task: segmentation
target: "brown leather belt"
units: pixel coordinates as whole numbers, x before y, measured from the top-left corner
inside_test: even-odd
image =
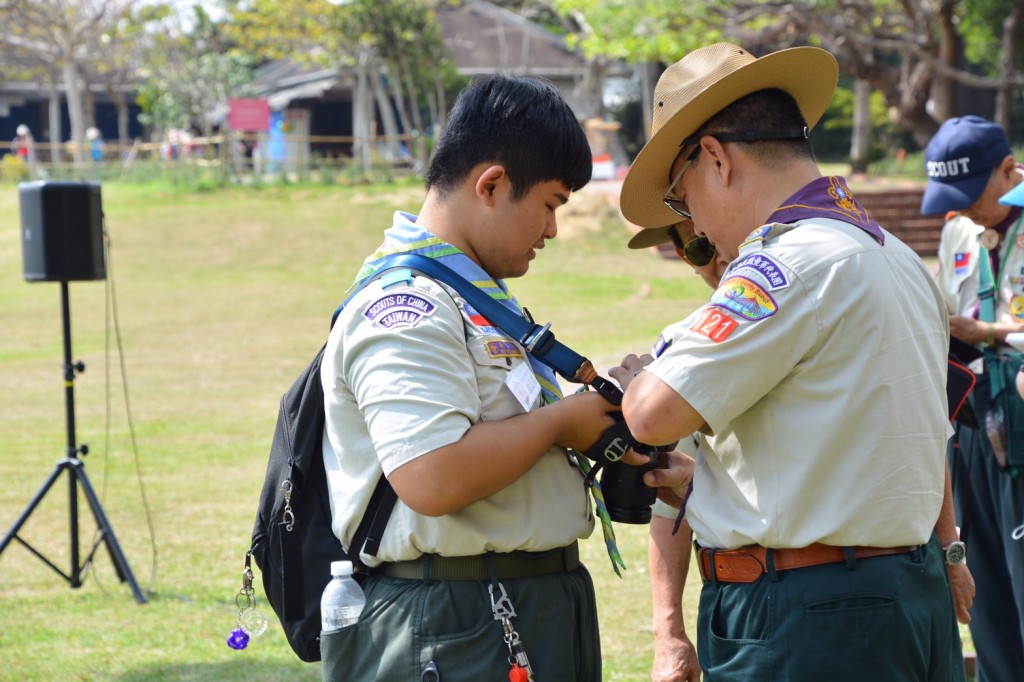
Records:
[[[496,579],[517,579],[573,571],[580,567],[578,542],[574,542],[568,546],[542,552],[518,552],[456,557],[446,557],[438,555],[426,555],[414,560],[383,563],[372,571],[391,577],[418,580],[457,581],[464,580],[491,580],[488,562],[493,567]]]
[[[712,577],[711,562],[714,561],[714,578],[721,582],[738,583],[753,583],[767,572],[767,548],[755,545],[732,550],[713,550],[697,546],[698,563],[702,580],[707,583]],[[842,547],[816,543],[803,548],[773,549],[775,571],[781,571],[846,561],[847,557]],[[904,546],[887,548],[855,546],[849,548],[857,559],[909,553],[915,550],[917,546]]]

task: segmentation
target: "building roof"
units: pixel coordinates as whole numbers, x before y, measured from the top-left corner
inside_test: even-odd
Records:
[[[498,72],[556,77],[572,77],[581,75],[586,68],[586,60],[581,54],[568,48],[563,38],[514,13],[487,2],[476,0],[468,0],[458,3],[444,3],[438,8],[437,19],[442,28],[443,40],[459,73],[467,76]]]

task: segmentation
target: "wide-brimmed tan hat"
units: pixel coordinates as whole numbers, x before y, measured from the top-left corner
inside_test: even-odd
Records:
[[[667,188],[671,165],[680,151],[679,143],[694,133],[710,118],[735,101],[760,90],[779,88],[794,98],[809,129],[818,122],[831,100],[838,78],[838,65],[834,57],[825,50],[812,47],[790,48],[756,58],[742,48],[731,44],[719,43],[693,51],[671,66],[660,77],[654,93],[654,112],[651,138],[634,161],[624,181],[620,196],[620,207],[625,218],[634,224],[646,228],[659,228],[658,233],[640,238],[642,232],[629,243],[633,249],[668,241],[666,226],[680,221],[680,217],[663,204],[662,197]]]
[[[672,223],[662,227],[642,229],[633,236],[628,243],[629,249],[638,249],[651,247],[671,242],[670,231],[674,225],[684,222],[691,222],[677,216],[676,220]]]

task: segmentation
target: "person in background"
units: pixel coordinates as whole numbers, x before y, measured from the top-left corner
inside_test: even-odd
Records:
[[[692,533],[687,521],[681,517],[678,509],[659,499],[654,506],[649,530],[648,563],[651,579],[654,656],[651,676],[652,682],[699,682],[701,674],[695,648],[686,632],[682,603],[692,552]],[[642,230],[629,241],[629,248],[640,249],[671,243],[677,255],[713,290],[717,287],[729,261],[722,256],[706,236],[696,236],[692,221],[684,220],[660,230]],[[662,333],[649,356],[640,356],[643,362],[650,362],[665,349],[674,332],[671,326]],[[699,433],[681,439],[676,446],[677,450],[691,457],[696,457],[699,440]],[[628,384],[629,375],[619,377]],[[688,318],[682,324],[693,323]]]
[[[623,415],[637,441],[665,445],[699,431],[702,443],[696,467],[670,452],[669,467],[645,473],[647,482],[677,490],[693,474],[686,514],[698,542],[697,559],[703,580],[698,619],[698,655],[705,680],[816,679],[964,680],[957,616],[970,602],[954,604],[949,585],[964,573],[943,456],[949,429],[945,384],[949,331],[941,293],[915,253],[872,220],[840,177],[821,176],[806,138],[831,101],[839,72],[834,57],[815,47],[794,48],[755,58],[737,45],[717,44],[696,50],[666,70],[655,89],[653,134],[626,176],[619,203],[628,221],[652,230],[688,217],[731,263],[716,291],[691,326],[678,326],[667,348],[649,365],[628,356],[618,372],[637,372],[623,397]],[[906,325],[907,310],[914,311],[916,327]]]
[[[16,129],[16,135],[11,145],[13,153],[24,162],[28,170],[30,179],[38,176],[38,166],[34,138],[28,126],[24,124],[19,124]]]
[[[89,146],[90,157],[93,163],[97,164],[103,161],[103,141],[101,137],[100,132],[96,127],[89,127],[86,131],[86,136]]]
[[[1006,334],[1024,330],[1024,209],[1000,198],[1019,196],[1011,191],[1022,187],[1024,170],[1014,157],[1005,131],[997,124],[975,115],[945,120],[925,149],[925,163],[929,179],[922,201],[921,214],[950,214],[941,231],[937,280],[950,312],[950,334],[971,347],[995,346],[998,353],[1006,350]],[[976,429],[961,423],[948,451],[957,516],[967,548],[966,559],[978,586],[969,625],[977,655],[977,681],[990,682],[1018,679],[1024,667],[1024,542],[1014,537],[1014,530],[1024,524],[1024,479],[1011,477],[997,458],[984,427],[990,411],[990,387],[986,372],[981,371],[969,400],[979,425]],[[988,266],[996,289],[994,322],[981,320],[978,294],[983,268]]]
[[[1000,203],[1010,206],[1024,208],[1024,183],[1023,182],[999,199]],[[1024,396],[1024,364],[1017,376],[1016,385],[1019,395]],[[1018,350],[1024,350],[1024,347],[1018,347]]]

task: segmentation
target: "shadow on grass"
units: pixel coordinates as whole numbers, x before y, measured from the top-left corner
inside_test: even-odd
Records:
[[[301,682],[305,681],[314,682],[321,679],[321,668],[319,664],[306,664],[297,660],[293,663],[285,663],[252,658],[235,661],[203,664],[159,665],[137,669],[112,678],[121,682],[152,682],[156,681],[193,682],[226,682],[259,680],[263,682]]]

